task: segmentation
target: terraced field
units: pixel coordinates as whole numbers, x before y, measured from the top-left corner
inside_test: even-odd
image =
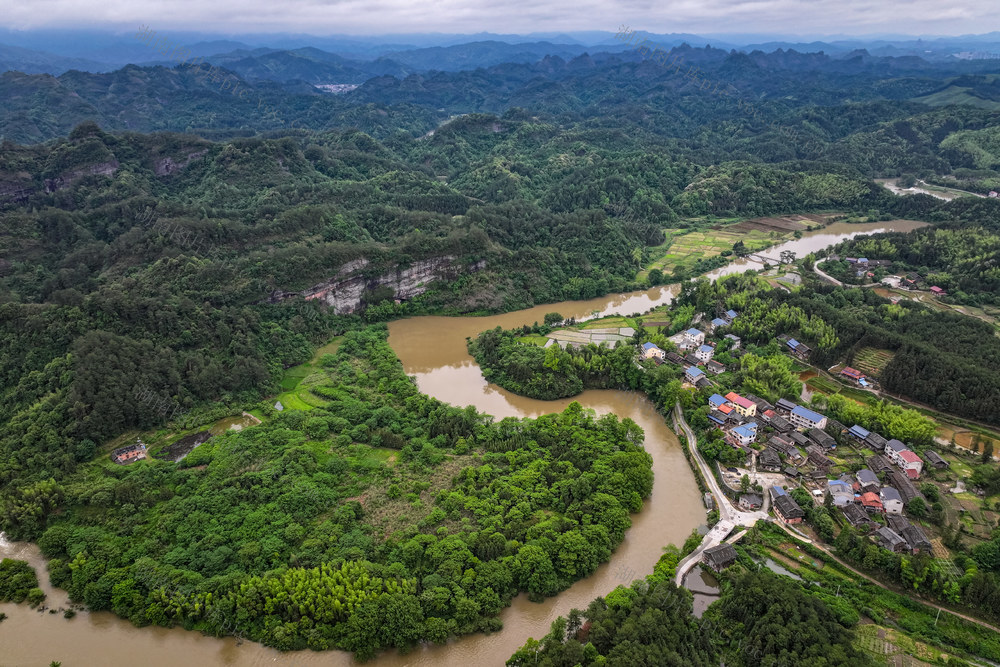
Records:
[[[335,353],[342,339],[336,338],[319,348],[310,361],[286,370],[281,383],[282,392],[275,398],[275,402],[280,402],[284,408],[306,411],[326,405],[327,401],[320,398],[310,391],[311,383],[308,378],[318,369],[319,361],[323,355]]]
[[[870,347],[864,347],[855,354],[852,367],[857,369],[866,374],[877,378],[894,356],[892,351]]]

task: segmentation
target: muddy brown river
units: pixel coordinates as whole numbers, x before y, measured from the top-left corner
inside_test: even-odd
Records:
[[[457,639],[443,646],[418,647],[405,656],[388,652],[370,663],[379,667],[462,667],[500,665],[528,638],[546,635],[551,621],[575,607],[584,609],[592,599],[651,572],[665,545],[682,543],[691,530],[703,522],[706,514],[695,481],[674,435],[648,401],[635,394],[607,390],[586,392],[570,400],[540,401],[517,396],[486,382],[465,348],[465,338],[499,325],[505,328],[542,321],[545,313],[554,312],[580,319],[609,314],[632,314],[673,301],[677,286],[663,286],[646,291],[547,305],[491,317],[419,317],[390,323],[390,343],[423,392],[458,406],[470,405],[497,417],[527,417],[561,410],[573,400],[602,414],[608,412],[634,419],[645,431],[645,447],[653,458],[654,490],[609,563],[604,564],[591,576],[543,603],[531,603],[522,595],[502,613],[503,631],[489,635],[474,635]],[[40,613],[24,605],[0,604],[0,610],[9,617],[0,624],[0,666],[46,666],[54,659],[66,666],[97,666],[314,665],[353,665],[351,654],[336,651],[283,653],[249,642],[212,638],[177,628],[137,627],[109,613],[80,613],[69,621],[60,614]],[[924,224],[907,220],[859,225],[836,223],[763,253],[776,259],[781,250],[790,249],[802,256],[857,234],[878,231],[908,231]],[[0,539],[0,556],[24,559],[36,567],[49,607],[69,606],[66,593],[48,585],[44,559],[35,545]],[[761,267],[757,263],[740,260],[709,275],[715,276]]]

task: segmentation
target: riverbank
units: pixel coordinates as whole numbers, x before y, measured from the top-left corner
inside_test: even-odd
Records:
[[[611,412],[634,420],[646,431],[645,446],[654,459],[654,491],[609,563],[557,596],[537,605],[521,595],[501,615],[506,630],[490,635],[471,635],[440,646],[421,646],[408,655],[384,654],[371,663],[379,666],[501,664],[529,637],[539,635],[554,619],[575,607],[584,609],[593,599],[651,571],[666,543],[682,544],[693,529],[705,521],[705,510],[691,469],[675,436],[651,403],[634,393],[593,390],[563,401],[533,401],[516,397],[486,382],[466,351],[464,338],[497,325],[509,328],[544,320],[545,313],[554,311],[579,320],[613,314],[639,313],[672,303],[680,286],[668,285],[637,292],[610,295],[594,299],[541,305],[525,310],[486,317],[416,317],[389,323],[390,343],[423,393],[456,405],[471,405],[498,418],[532,416],[559,411],[574,399],[602,414]],[[46,665],[52,660],[75,658],[86,664],[147,664],[155,667],[190,662],[201,665],[353,665],[353,656],[342,651],[282,653],[250,642],[237,643],[233,638],[217,639],[178,628],[138,627],[109,613],[81,613],[73,620],[35,612],[23,606],[2,605],[9,618],[0,625],[0,638],[5,658],[15,664]],[[848,226],[845,235],[883,231],[887,222]],[[829,227],[790,243],[808,242],[821,235],[831,245],[847,236],[829,238]],[[48,584],[44,560],[34,545],[39,578]],[[749,262],[737,262],[729,273],[758,267]],[[780,253],[782,245],[769,252]]]

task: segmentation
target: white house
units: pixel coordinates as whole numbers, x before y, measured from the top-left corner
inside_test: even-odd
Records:
[[[757,425],[751,422],[732,429],[728,435],[731,442],[742,446],[747,447],[755,441],[757,433]]]
[[[902,451],[908,451],[908,447],[902,442],[897,439],[892,439],[887,442],[884,452],[890,462],[898,466],[902,467],[903,461],[900,455]]]
[[[697,348],[697,349],[694,353],[697,358],[701,361],[706,363],[711,360],[714,353],[714,349],[711,345],[703,344]]]
[[[883,487],[880,492],[880,496],[885,512],[891,514],[902,514],[903,510],[903,502],[899,492],[894,487]]]
[[[796,406],[790,413],[789,419],[796,428],[808,429],[813,428],[824,429],[827,423],[827,417],[801,406]]]
[[[897,454],[901,460],[900,466],[910,479],[918,478],[922,471],[923,461],[919,456],[910,450],[905,450]]]
[[[680,350],[686,350],[696,348],[705,343],[705,333],[695,328],[691,328],[670,338],[677,345]]]

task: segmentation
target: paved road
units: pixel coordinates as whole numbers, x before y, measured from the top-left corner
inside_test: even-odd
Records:
[[[700,545],[690,554],[679,563],[676,569],[676,577],[675,581],[676,585],[680,586],[687,572],[699,562],[705,550],[718,545],[722,543],[724,539],[736,525],[730,521],[724,520],[720,520],[704,538]]]
[[[817,261],[818,262],[814,262],[813,267],[814,272],[823,278],[829,281],[835,285],[843,287],[844,283],[838,280],[827,274],[820,269],[818,265],[821,262]]]
[[[698,562],[705,549],[717,546],[736,525],[751,527],[759,520],[769,520],[766,511],[748,512],[742,511],[733,506],[722,490],[710,467],[697,449],[697,439],[684,418],[679,402],[674,409],[675,423],[680,425],[687,439],[689,449],[715,499],[716,505],[719,510],[720,520],[705,537],[697,549],[678,564],[676,571],[676,584],[680,585],[688,571]]]

